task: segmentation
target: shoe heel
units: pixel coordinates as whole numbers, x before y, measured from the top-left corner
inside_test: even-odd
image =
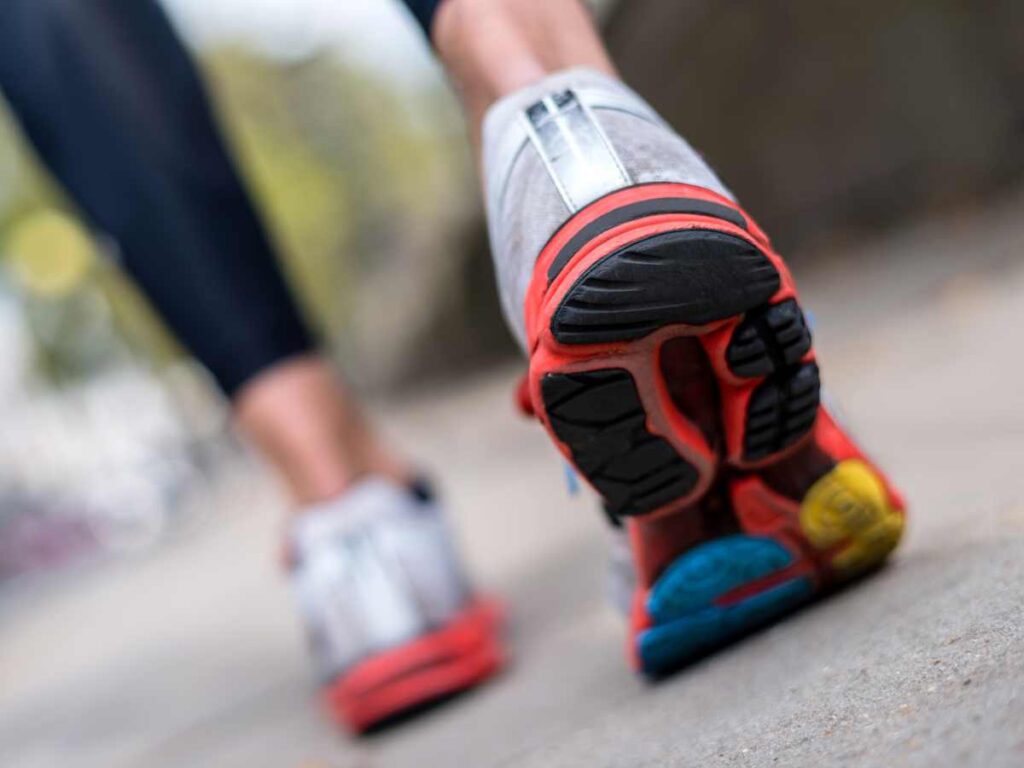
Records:
[[[555,341],[565,345],[604,344],[636,340],[668,325],[704,326],[739,315],[767,302],[781,287],[780,275],[766,255],[747,240],[724,232],[701,229],[681,229],[641,239],[615,251],[594,263],[566,292],[552,316],[550,329]]]

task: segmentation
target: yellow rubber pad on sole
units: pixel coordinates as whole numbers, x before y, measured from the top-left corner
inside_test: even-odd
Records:
[[[841,580],[850,578],[881,563],[898,544],[904,527],[904,517],[891,503],[883,483],[869,465],[859,459],[848,459],[839,463],[809,489],[801,505],[800,524],[804,534],[813,546],[821,551],[841,547],[831,558],[830,565],[836,577]]]

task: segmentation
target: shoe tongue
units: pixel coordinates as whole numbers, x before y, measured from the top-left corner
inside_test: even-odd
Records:
[[[291,522],[290,533],[292,542],[301,552],[348,534],[364,531],[373,527],[390,525],[423,509],[426,503],[405,486],[386,478],[374,476],[360,481],[335,498],[311,506],[300,512]]]

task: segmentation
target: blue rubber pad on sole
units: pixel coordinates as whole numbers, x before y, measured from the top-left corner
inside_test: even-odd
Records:
[[[705,543],[679,557],[660,578],[649,595],[647,609],[655,625],[640,633],[637,640],[643,670],[650,674],[662,674],[796,608],[813,594],[813,584],[809,578],[801,576],[777,583],[761,592],[726,606],[715,605],[714,601],[721,596],[752,581],[763,578],[792,565],[794,556],[777,542],[767,538],[733,535]]]

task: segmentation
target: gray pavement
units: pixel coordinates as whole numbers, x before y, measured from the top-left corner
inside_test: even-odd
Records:
[[[385,409],[385,425],[441,474],[471,562],[482,583],[509,599],[514,664],[500,680],[391,731],[354,743],[336,731],[315,709],[300,636],[275,561],[280,501],[252,467],[242,467],[222,480],[211,500],[219,514],[149,557],[83,574],[70,583],[0,605],[0,766],[7,768],[235,767],[463,766],[1022,766],[1024,761],[1024,368],[1019,330],[1024,322],[1024,197],[1018,196],[975,215],[909,229],[797,270],[816,325],[827,386],[856,432],[904,488],[911,504],[912,526],[896,561],[881,574],[655,685],[641,683],[623,665],[623,625],[604,600],[605,531],[589,497],[567,497],[559,464],[539,429],[515,416],[510,406],[514,370],[497,371],[459,387]]]

